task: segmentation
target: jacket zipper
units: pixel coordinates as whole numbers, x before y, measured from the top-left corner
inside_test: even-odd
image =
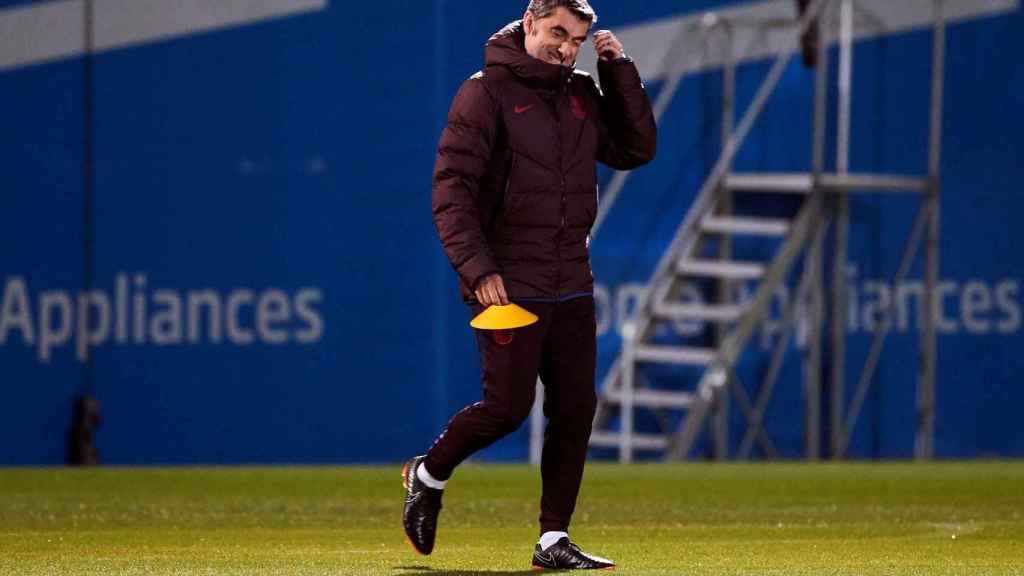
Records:
[[[566,187],[564,166],[561,118],[559,112],[564,99],[567,98],[568,78],[563,72],[559,88],[558,106],[556,106],[556,125],[558,136],[558,155],[559,161],[558,165],[560,180],[560,220],[558,232],[556,236],[556,301],[561,301],[561,286],[562,266],[561,247],[566,225]]]

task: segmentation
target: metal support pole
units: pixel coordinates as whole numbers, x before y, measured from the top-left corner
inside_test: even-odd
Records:
[[[828,62],[829,28],[827,24],[831,15],[830,9],[832,0],[826,0],[822,7],[817,24],[819,33],[815,89],[812,165],[812,176],[817,186],[825,167],[826,130],[827,112]]]
[[[96,230],[95,207],[96,202],[95,139],[95,87],[94,54],[96,46],[95,37],[95,9],[93,0],[85,0],[82,5],[83,10],[84,42],[82,105],[83,109],[82,204],[82,254],[83,292],[88,293],[93,289],[95,282],[95,244]],[[96,394],[96,370],[91,346],[86,342],[86,354],[82,374],[82,384],[78,394],[91,395]],[[83,306],[80,313],[82,325],[87,326],[91,323],[89,306]]]
[[[808,276],[810,296],[808,310],[809,326],[804,368],[805,396],[805,457],[812,462],[820,457],[821,342],[823,302],[823,289],[821,279],[824,233],[821,225],[805,258],[805,272]],[[818,21],[819,39],[815,90],[813,155],[812,160],[812,178],[815,184],[813,195],[823,195],[820,182],[825,166],[827,106],[829,25],[831,1],[825,1]]]
[[[809,318],[809,327],[804,372],[806,389],[805,424],[805,451],[807,460],[814,461],[820,459],[821,411],[821,363],[823,312],[824,308],[822,278],[822,264],[824,249],[824,242],[826,226],[821,225],[815,234],[805,259],[805,274],[809,285],[807,314]]]
[[[723,32],[723,49],[724,53],[723,84],[721,140],[723,146],[731,138],[734,126],[735,108],[736,74],[736,66],[734,48],[733,30],[729,25],[724,25],[720,27]],[[733,163],[731,159],[727,165],[727,171],[731,168]]]
[[[621,366],[622,374],[622,397],[620,405],[620,463],[628,463],[632,461],[633,457],[634,409],[635,346],[637,333],[635,324],[631,321],[623,325],[623,334],[622,349],[623,361]]]
[[[935,25],[933,46],[930,149],[929,154],[929,178],[932,184],[927,196],[927,215],[924,302],[924,322],[920,354],[918,400],[919,427],[915,444],[915,457],[920,460],[930,460],[933,456],[937,340],[935,314],[936,310],[935,291],[939,275],[940,175],[945,48],[945,17],[943,0],[935,0]]]
[[[844,175],[849,173],[849,158],[851,119],[853,48],[853,0],[842,0],[840,7],[840,55],[838,80],[839,88],[839,113],[837,147],[837,173]]]
[[[724,60],[722,80],[722,118],[721,135],[723,146],[729,139],[733,131],[735,104],[735,64],[733,52],[733,40],[732,27],[723,24],[720,29],[723,33],[722,37]],[[714,456],[716,460],[728,459],[730,407],[730,394],[723,393],[718,395],[713,413],[712,422],[714,441]],[[723,278],[717,285],[716,301],[722,305],[730,303],[734,300],[734,283]],[[719,191],[718,213],[724,215],[732,214],[732,195],[724,186]],[[730,235],[724,234],[719,238],[718,255],[721,260],[730,260],[732,256],[732,241]],[[728,331],[726,326],[719,324],[714,327],[714,343],[716,350],[727,336]],[[727,171],[732,167],[730,162]]]
[[[845,277],[848,252],[849,220],[849,198],[847,189],[836,190],[835,223],[835,243],[832,275],[831,348],[832,355],[830,385],[831,389],[830,408],[831,436],[830,452],[832,459],[838,459],[842,442],[842,430],[844,422],[845,389],[846,281]],[[839,107],[837,146],[837,174],[844,175],[849,172],[852,85],[854,0],[842,0],[840,19]]]

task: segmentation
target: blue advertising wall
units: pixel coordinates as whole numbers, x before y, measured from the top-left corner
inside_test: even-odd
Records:
[[[61,464],[73,396],[86,391],[101,400],[103,421],[96,438],[103,462],[114,464],[391,462],[425,450],[453,412],[479,398],[478,363],[454,276],[435,238],[429,204],[434,148],[454,91],[482,64],[482,44],[494,30],[521,15],[524,1],[325,3],[294,14],[172,37],[0,66],[0,388],[7,408],[0,422],[0,465]],[[1022,456],[1024,447],[1016,413],[1024,406],[1020,286],[1024,260],[1012,247],[1024,239],[1015,221],[1024,206],[1020,185],[1024,152],[1023,77],[1016,55],[1024,52],[1024,17],[1013,2],[1010,11],[953,24],[949,32],[943,175],[942,278],[936,448],[939,457]],[[660,127],[659,156],[635,173],[594,245],[602,371],[614,359],[622,318],[719,154],[720,72],[711,70],[687,76]],[[919,174],[925,170],[931,33],[922,29],[857,43],[852,170]],[[852,207],[848,381],[856,378],[880,304],[903,293],[890,283],[917,204],[915,198],[855,197]],[[913,454],[918,319],[911,301],[891,335],[850,451],[854,457],[907,457]],[[809,162],[811,74],[794,61],[736,164],[743,170],[806,170]],[[801,455],[803,402],[798,345],[790,354],[765,421],[783,456]],[[603,27],[616,29],[736,2],[596,2]],[[528,450],[523,429],[480,455],[481,459],[522,459]],[[769,64],[755,61],[739,69],[739,104],[749,103]],[[0,21],[48,3],[0,1]],[[756,373],[771,332],[759,334],[746,367]],[[655,96],[662,82],[647,84]]]

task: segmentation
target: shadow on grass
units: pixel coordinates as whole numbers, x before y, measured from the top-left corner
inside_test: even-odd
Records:
[[[496,576],[535,576],[537,573],[531,570],[510,571],[504,570],[449,570],[437,569],[426,566],[399,566],[392,568],[404,576]]]

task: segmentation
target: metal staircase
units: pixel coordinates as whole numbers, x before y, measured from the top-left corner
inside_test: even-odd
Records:
[[[635,449],[664,451],[668,457],[681,458],[688,454],[712,405],[725,393],[732,369],[755,328],[762,322],[776,288],[785,278],[796,257],[821,224],[821,195],[812,188],[796,190],[788,181],[774,187],[768,178],[757,188],[764,193],[802,193],[808,195],[797,216],[791,220],[715,216],[716,202],[707,202],[700,211],[691,210],[692,228],[684,226],[672,248],[665,255],[646,298],[639,304],[634,319],[625,329],[622,351],[602,390],[597,425],[591,439],[591,445],[620,448],[620,459],[629,462]],[[784,241],[771,262],[748,262],[703,259],[696,255],[698,247],[711,236],[733,237],[742,235],[783,237]],[[654,343],[652,339],[661,323],[693,320],[715,323],[725,328],[725,335],[714,348]],[[703,372],[693,391],[669,390],[647,390],[637,385],[636,364],[662,364],[696,366]],[[704,279],[720,282],[757,281],[758,287],[752,300],[743,303],[732,299],[715,303],[682,302],[677,298],[685,284]],[[661,435],[643,435],[634,433],[633,413],[637,408],[672,409],[685,412],[682,426],[672,433]],[[603,430],[611,406],[619,407],[620,421],[618,430]],[[727,177],[712,188],[712,198],[720,198],[735,190]],[[758,178],[752,175],[742,175],[739,179]]]
[[[750,425],[737,456],[748,457],[756,441],[768,458],[776,451],[761,422],[780,367],[788,333],[784,332],[770,361],[769,374],[754,400],[737,380],[734,368],[756,329],[765,321],[777,289],[788,281],[798,285],[781,316],[787,331],[792,327],[798,306],[805,305],[809,313],[812,347],[806,360],[805,382],[808,406],[820,404],[820,342],[823,330],[822,257],[825,229],[834,221],[846,264],[846,196],[848,192],[901,191],[922,193],[925,199],[915,234],[927,221],[930,234],[937,232],[937,131],[933,114],[932,173],[927,176],[858,175],[847,173],[847,142],[841,142],[836,173],[824,172],[828,31],[835,6],[841,10],[843,50],[850,52],[853,0],[814,0],[794,27],[788,48],[779,55],[736,129],[732,129],[735,71],[733,63],[725,66],[723,88],[723,151],[660,261],[630,320],[624,325],[621,352],[602,383],[591,442],[592,447],[617,448],[621,462],[632,461],[635,451],[656,451],[669,460],[687,458],[710,418],[712,448],[717,458],[728,457],[728,403],[734,398]],[[799,38],[813,26],[819,26],[812,171],[808,173],[753,174],[732,172],[733,160],[799,46]],[[638,367],[644,365],[688,366],[696,370],[696,385],[661,390],[648,385]],[[789,218],[734,212],[736,199],[772,195],[798,207]],[[744,261],[733,258],[733,244],[752,238],[777,245],[770,260]],[[682,322],[701,322],[713,327],[700,344],[681,343],[679,338],[664,338],[665,327]],[[849,137],[849,61],[841,62],[840,139]],[[807,457],[817,458],[820,417],[809,407],[807,415]],[[650,411],[662,429],[657,433],[639,433],[635,427],[639,410]],[[687,286],[701,286],[714,296],[705,302],[683,299]],[[922,378],[934,377],[934,346],[930,357],[925,357]],[[708,24],[727,33],[737,24],[711,18]],[[930,256],[926,263],[933,288],[938,259]],[[805,260],[798,280],[792,280],[795,262],[802,253]],[[750,298],[739,298],[738,285],[756,286]],[[936,52],[941,55],[939,31],[944,23],[938,10]],[[941,83],[933,95],[933,109],[941,104]],[[837,418],[844,422],[857,414],[845,414],[840,405]]]

